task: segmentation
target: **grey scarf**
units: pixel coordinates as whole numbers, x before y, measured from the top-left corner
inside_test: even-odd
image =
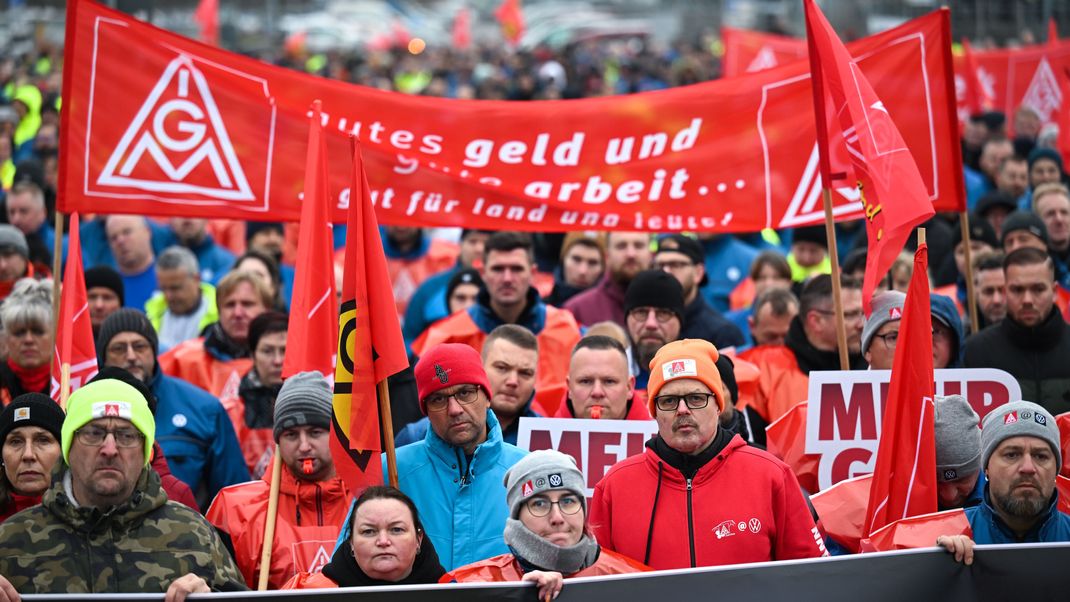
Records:
[[[522,564],[526,563],[544,570],[557,571],[566,576],[580,571],[590,566],[598,559],[600,548],[593,536],[583,535],[577,544],[567,547],[560,547],[530,531],[520,520],[509,518],[504,531],[504,541],[512,550]]]

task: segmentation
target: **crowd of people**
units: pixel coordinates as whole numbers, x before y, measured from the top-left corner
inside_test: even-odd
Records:
[[[0,63],[0,325],[0,443],[0,602],[28,593],[166,591],[168,598],[257,587],[276,454],[281,460],[278,513],[267,580],[271,589],[485,581],[528,581],[545,597],[559,594],[567,578],[857,553],[858,533],[831,531],[808,498],[819,491],[816,468],[798,440],[783,440],[765,428],[806,402],[809,372],[840,369],[829,245],[823,226],[738,235],[623,232],[519,233],[384,225],[381,238],[411,367],[389,381],[399,486],[351,490],[331,455],[332,376],[307,371],[282,379],[295,274],[297,225],[131,215],[86,216],[79,228],[81,248],[70,248],[52,227],[58,150],[59,56],[46,52]],[[1030,108],[1013,114],[1012,138],[1002,113],[977,114],[963,130],[969,237],[963,239],[957,215],[936,215],[929,227],[933,363],[936,368],[999,368],[1019,381],[1023,398],[978,417],[981,402],[954,395],[936,400],[936,451],[939,509],[964,511],[972,539],[951,521],[937,543],[971,563],[974,543],[1070,541],[1070,516],[1061,512],[1057,481],[1064,463],[1057,417],[1070,409],[1070,195],[1062,157]],[[514,55],[433,51],[418,63],[399,51],[294,63],[344,80],[414,93],[523,100],[637,92],[709,79],[717,64],[704,45],[680,45],[663,54],[594,45]],[[912,265],[908,248],[884,278],[865,317],[861,289],[866,243],[861,221],[836,225],[843,272],[840,287],[851,370],[892,368]],[[570,455],[517,448],[520,418],[540,417],[656,421],[657,431],[641,452],[609,468],[588,499],[584,475]],[[81,253],[99,374],[71,394],[64,412],[50,397],[55,328],[51,274],[57,253]],[[967,314],[970,280],[979,314],[976,329]],[[341,277],[345,236],[338,236],[335,274]]]

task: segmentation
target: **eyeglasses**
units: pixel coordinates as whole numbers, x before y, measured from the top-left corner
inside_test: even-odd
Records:
[[[655,318],[659,323],[666,323],[676,316],[674,312],[668,309],[663,308],[645,307],[637,307],[628,312],[627,317],[638,322],[645,322],[649,316],[650,312],[654,312]]]
[[[558,501],[553,502],[543,497],[532,498],[525,503],[525,507],[532,516],[539,517],[547,516],[551,511],[553,505],[557,505],[562,514],[569,515],[575,515],[582,507],[582,503],[579,498],[573,495],[564,495]]]
[[[447,408],[450,397],[454,399],[460,404],[464,405],[472,403],[477,399],[479,387],[462,387],[450,394],[434,394],[429,396],[425,402],[429,411],[441,411]]]
[[[655,262],[656,268],[662,270],[674,271],[694,266],[697,265],[693,262],[681,260],[675,261],[665,261]]]
[[[892,350],[896,349],[897,341],[900,333],[898,330],[884,334],[875,334],[874,338],[880,338],[887,349]],[[938,339],[951,340],[952,333],[944,327],[934,327],[932,330],[932,336],[934,340]]]
[[[130,448],[142,446],[143,440],[143,435],[135,429],[127,429],[109,430],[94,426],[90,426],[75,431],[75,434],[80,442],[86,446],[99,447],[103,445],[108,434],[112,435],[117,446],[121,448]]]
[[[143,354],[151,351],[151,345],[145,341],[137,341],[129,343],[124,343],[120,342],[109,345],[106,350],[108,355],[115,356],[121,356],[126,355],[128,349],[132,349],[137,354]]]
[[[658,410],[668,412],[677,410],[682,400],[689,409],[698,409],[705,408],[709,403],[712,393],[689,393],[682,395],[663,395],[655,398],[655,404]]]

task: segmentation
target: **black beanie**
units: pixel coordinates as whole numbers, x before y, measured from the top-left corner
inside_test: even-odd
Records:
[[[457,271],[450,279],[446,288],[446,302],[448,307],[450,297],[456,288],[462,284],[475,284],[478,288],[483,288],[483,281],[478,270],[471,268],[465,268]]]
[[[276,229],[280,234],[284,232],[284,228],[282,222],[250,221],[246,222],[246,242],[250,241],[260,231]]]
[[[1011,233],[1019,230],[1023,230],[1033,235],[1042,241],[1045,245],[1049,244],[1048,232],[1046,226],[1039,216],[1030,211],[1019,210],[1011,213],[1006,217],[1002,225],[1002,234],[1001,243],[1005,244],[1008,237]]]
[[[84,271],[85,286],[87,290],[94,287],[102,287],[112,290],[118,297],[120,305],[125,304],[125,291],[121,275],[115,270],[106,266],[95,266]]]
[[[121,308],[107,317],[100,327],[97,339],[97,348],[98,364],[102,366],[106,364],[106,354],[105,350],[113,337],[123,332],[133,332],[144,336],[152,347],[154,359],[158,352],[158,337],[152,325],[144,313],[139,310],[131,308]]]
[[[798,227],[794,229],[793,234],[792,242],[808,242],[816,244],[826,249],[828,248],[827,232],[824,225],[816,226]]]
[[[44,429],[52,434],[56,438],[57,443],[61,441],[61,432],[65,414],[58,404],[46,395],[34,392],[20,395],[14,398],[0,413],[0,445],[9,433],[16,428],[27,426],[36,426]]]
[[[677,279],[667,272],[660,270],[646,270],[638,274],[631,282],[626,291],[624,305],[625,314],[638,307],[651,307],[668,309],[676,313],[680,320],[682,326],[685,319],[685,310],[682,287]]]
[[[716,366],[722,381],[727,389],[731,398],[731,403],[735,404],[739,399],[738,383],[735,377],[733,360],[726,355],[720,354],[716,362]]]

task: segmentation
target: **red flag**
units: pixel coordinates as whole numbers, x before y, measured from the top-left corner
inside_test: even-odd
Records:
[[[380,420],[377,384],[408,366],[408,362],[366,175],[359,147],[355,145],[353,153],[354,166],[348,217],[342,298],[339,316],[338,360],[336,364],[331,447],[336,466],[353,492],[370,485],[382,483]]]
[[[329,211],[330,199],[325,137],[323,133],[321,104],[317,99],[312,106],[308,143],[294,287],[290,315],[296,324],[289,332],[283,370],[284,378],[303,371],[317,370],[327,376],[334,372],[334,343],[337,339],[337,301],[333,263],[333,239]]]
[[[471,23],[470,12],[467,7],[463,7],[458,10],[453,24],[452,35],[452,41],[454,48],[465,50],[471,47]]]
[[[927,265],[927,245],[921,244],[915,254],[914,270],[903,308],[894,360],[866,517],[864,534],[869,535],[888,524],[909,516],[916,516],[937,511],[937,498],[934,426],[934,382],[932,348],[932,324]]]
[[[496,9],[494,14],[499,21],[502,31],[503,37],[513,45],[516,46],[519,42],[525,30],[525,22],[521,5],[521,0],[503,0],[502,4]]]
[[[200,38],[203,43],[219,46],[219,11],[218,0],[200,0],[197,8],[194,14],[194,19],[200,27]]]
[[[981,80],[978,63],[969,40],[964,38],[963,47],[965,62],[966,104],[971,114],[976,114],[991,109],[993,105],[993,100]]]
[[[67,396],[92,378],[98,371],[97,358],[88,308],[80,245],[78,213],[73,213],[70,220],[69,249],[62,285],[57,335],[55,339],[52,373],[51,397],[65,407]],[[65,369],[69,374],[69,389],[61,395],[62,376]]]
[[[1048,34],[1047,41],[1048,45],[1053,46],[1057,45],[1058,41],[1058,30],[1056,21],[1054,17],[1050,17],[1048,24]]]
[[[885,275],[899,253],[914,226],[935,214],[929,193],[911,154],[885,106],[831,27],[814,0],[805,0],[806,20],[822,179],[826,187],[831,187],[833,180],[830,165],[830,130],[842,135],[865,214],[868,241],[867,260],[862,294],[866,315],[870,310],[870,302],[875,286]],[[839,122],[826,123],[827,111]],[[845,175],[837,174],[835,179],[843,179]]]

